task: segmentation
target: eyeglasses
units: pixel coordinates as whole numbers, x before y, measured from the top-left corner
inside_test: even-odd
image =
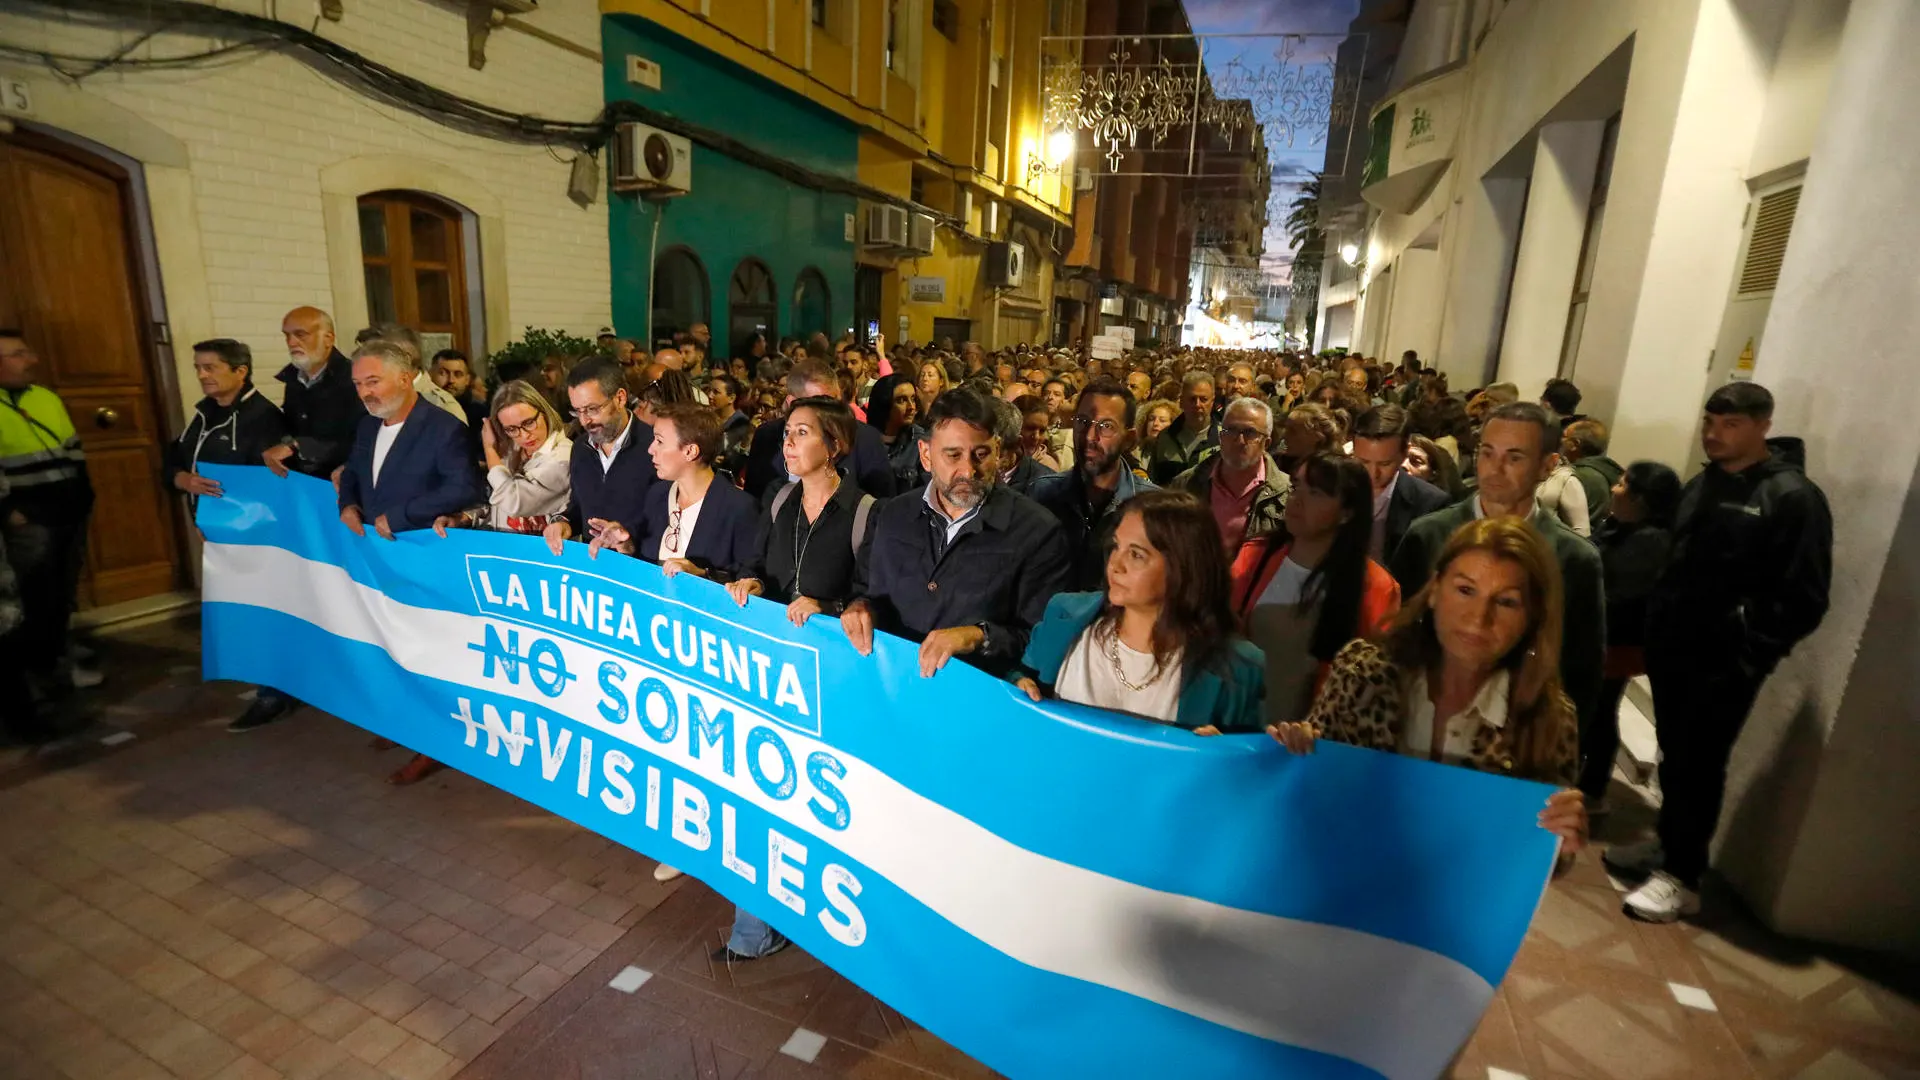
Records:
[[[671,551],[678,551],[680,546],[681,520],[683,511],[678,508],[672,508],[669,515],[669,525],[664,536],[665,549]]]
[[[1221,433],[1223,437],[1247,442],[1264,440],[1269,437],[1269,433],[1259,429],[1241,426],[1223,427]]]
[[[515,425],[501,424],[502,428],[509,437],[531,436],[542,423],[544,419],[538,415],[523,423]]]
[[[1074,416],[1071,422],[1076,429],[1084,431],[1090,429],[1102,437],[1111,437],[1119,433],[1123,430],[1122,426],[1107,419],[1096,420],[1081,416]]]
[[[583,419],[603,419],[614,415],[617,406],[615,401],[608,399],[596,405],[575,406],[574,411],[577,416]]]

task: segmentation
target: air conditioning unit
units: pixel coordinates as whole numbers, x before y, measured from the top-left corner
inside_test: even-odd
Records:
[[[960,221],[963,229],[971,227],[971,221],[974,197],[972,190],[962,185],[956,185],[957,191],[954,214]]]
[[[1079,193],[1092,192],[1095,188],[1094,171],[1090,168],[1083,167],[1075,169],[1075,191]]]
[[[1027,254],[1024,244],[1010,241],[991,243],[987,250],[986,271],[988,285],[1018,287],[1023,283],[1026,269]]]
[[[619,192],[635,192],[668,196],[686,194],[691,187],[691,156],[689,139],[644,124],[626,122],[617,125],[612,150],[612,189]]]
[[[1100,300],[1099,310],[1103,315],[1123,315],[1125,307],[1125,299],[1118,297],[1107,297]]]
[[[865,228],[862,241],[864,246],[893,249],[907,246],[908,214],[903,208],[890,205],[874,205],[867,208]]]
[[[990,199],[985,203],[982,220],[982,235],[990,240],[999,233],[1001,203]]]
[[[931,254],[934,250],[935,220],[931,214],[913,213],[909,215],[907,239],[905,245],[908,250],[921,254]]]
[[[1143,300],[1136,299],[1132,301],[1132,318],[1143,321],[1148,318],[1148,304]]]

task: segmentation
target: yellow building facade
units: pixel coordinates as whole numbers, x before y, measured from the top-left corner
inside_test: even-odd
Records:
[[[1052,334],[1056,266],[1070,245],[1075,178],[1070,139],[1048,137],[1042,126],[1042,50],[1071,51],[1083,28],[1085,0],[603,0],[602,12],[643,18],[851,123],[859,135],[856,180],[874,191],[915,204],[915,217],[932,219],[930,244],[923,228],[909,244],[877,242],[868,219],[873,202],[863,199],[853,225],[855,332],[875,329],[888,341],[975,340],[990,348],[1047,341]],[[739,117],[741,136],[752,136],[756,117]]]

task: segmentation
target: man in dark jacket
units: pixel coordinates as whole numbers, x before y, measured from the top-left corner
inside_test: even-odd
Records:
[[[749,450],[744,489],[757,499],[764,499],[769,491],[788,481],[781,450],[784,434],[784,410],[803,397],[820,396],[841,400],[841,389],[838,376],[828,362],[809,358],[795,364],[786,377],[787,396],[781,417],[776,421],[763,423],[755,433]],[[888,456],[888,448],[877,429],[865,423],[856,425],[854,447],[843,466],[865,492],[883,498],[895,493],[896,487]]]
[[[1374,496],[1373,523],[1369,556],[1384,566],[1416,519],[1447,506],[1451,500],[1444,491],[1403,471],[1408,451],[1408,414],[1402,406],[1390,404],[1368,409],[1355,424],[1352,439],[1354,456],[1368,471]]]
[[[305,305],[292,310],[283,318],[282,331],[291,361],[275,376],[283,385],[281,412],[287,432],[280,443],[265,450],[259,459],[278,476],[285,477],[292,471],[327,479],[344,466],[359,422],[367,414],[354,389],[350,361],[335,347],[335,327],[328,312]],[[227,727],[229,732],[244,732],[269,724],[289,714],[300,703],[271,687],[261,686],[247,709]]]
[[[1147,445],[1144,454],[1150,462],[1149,475],[1156,485],[1166,485],[1198,463],[1205,453],[1219,445],[1219,422],[1214,418],[1215,386],[1214,375],[1202,369],[1195,369],[1184,375],[1181,392],[1181,415]]]
[[[195,375],[204,394],[183,432],[163,450],[164,474],[169,486],[187,494],[192,504],[200,497],[221,497],[220,484],[196,472],[200,463],[243,465],[259,464],[267,451],[282,444],[289,432],[282,411],[253,387],[251,348],[235,339],[201,341],[193,346]]]
[[[344,463],[365,410],[354,388],[350,360],[336,349],[334,325],[328,313],[314,307],[299,307],[288,313],[282,327],[291,360],[275,377],[284,384],[282,409],[289,431],[286,442],[265,452],[264,463],[279,476],[287,476],[290,469],[327,479]]]
[[[1698,888],[1722,807],[1727,765],[1734,745],[1764,679],[1799,641],[1817,629],[1827,610],[1832,569],[1832,521],[1825,495],[1804,473],[1804,449],[1799,439],[1769,439],[1774,399],[1764,387],[1736,381],[1714,392],[1705,403],[1701,442],[1710,464],[1684,488],[1674,528],[1672,558],[1650,600],[1646,656],[1656,713],[1662,795],[1657,842],[1609,850],[1605,861],[1617,874],[1647,880],[1626,897],[1627,913],[1647,921],[1668,922],[1699,910]]]
[[[1241,397],[1228,406],[1220,422],[1218,451],[1204,456],[1197,465],[1176,477],[1169,486],[1190,492],[1210,509],[1219,527],[1225,551],[1230,563],[1244,543],[1282,532],[1292,480],[1267,450],[1272,440],[1273,414],[1270,404],[1257,397]]]
[[[359,536],[371,525],[380,536],[391,541],[399,532],[429,528],[438,516],[458,512],[485,500],[486,490],[477,467],[467,453],[467,432],[464,423],[448,412],[427,402],[414,385],[418,370],[410,354],[392,341],[371,340],[358,348],[353,363],[354,382],[368,415],[362,420],[340,480],[338,502],[342,523]]]
[[[582,428],[584,437],[574,440],[570,461],[571,498],[563,520],[549,525],[543,534],[553,554],[560,555],[562,543],[571,537],[589,542],[613,523],[629,534],[638,535],[648,492],[658,477],[649,453],[653,435],[651,427],[632,417],[623,368],[610,357],[596,356],[577,363],[567,375],[567,399]]]
[[[1065,473],[1051,474],[1036,480],[1029,494],[1056,517],[1073,564],[1066,588],[1072,591],[1100,590],[1105,588],[1105,566],[1113,532],[1121,518],[1124,504],[1139,492],[1152,489],[1154,485],[1135,476],[1125,461],[1133,442],[1136,405],[1130,391],[1114,379],[1100,378],[1089,384],[1078,399],[1074,421],[1074,466]]]
[[[1584,418],[1568,424],[1563,431],[1560,451],[1564,459],[1569,461],[1586,497],[1590,525],[1596,527],[1610,515],[1611,489],[1624,473],[1623,467],[1606,455],[1610,440],[1610,433],[1603,422],[1589,418]]]
[[[1482,517],[1520,517],[1529,520],[1551,546],[1561,571],[1563,586],[1562,648],[1560,665],[1563,687],[1575,706],[1583,732],[1598,705],[1605,650],[1605,604],[1600,556],[1594,546],[1536,503],[1533,493],[1557,464],[1553,448],[1554,421],[1542,406],[1516,401],[1494,408],[1483,425],[1476,465],[1478,488],[1476,495],[1414,521],[1388,565],[1407,598],[1426,585],[1449,538],[1460,526]]]
[[[870,655],[876,628],[919,642],[922,676],[931,676],[957,655],[991,674],[1003,675],[1019,661],[1033,626],[1042,618],[1048,600],[1066,585],[1070,557],[1057,522],[1037,502],[997,485],[998,459],[994,409],[988,397],[964,388],[945,392],[933,404],[921,455],[932,477],[924,490],[895,496],[878,509],[855,568],[854,596],[842,616],[842,625],[858,652]]]

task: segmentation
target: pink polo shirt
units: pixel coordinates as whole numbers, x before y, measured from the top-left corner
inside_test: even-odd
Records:
[[[1210,508],[1222,535],[1224,548],[1230,559],[1237,554],[1245,536],[1247,521],[1254,496],[1263,487],[1266,477],[1266,459],[1264,454],[1251,480],[1238,490],[1228,486],[1225,479],[1226,469],[1221,465],[1216,465],[1210,490]]]

